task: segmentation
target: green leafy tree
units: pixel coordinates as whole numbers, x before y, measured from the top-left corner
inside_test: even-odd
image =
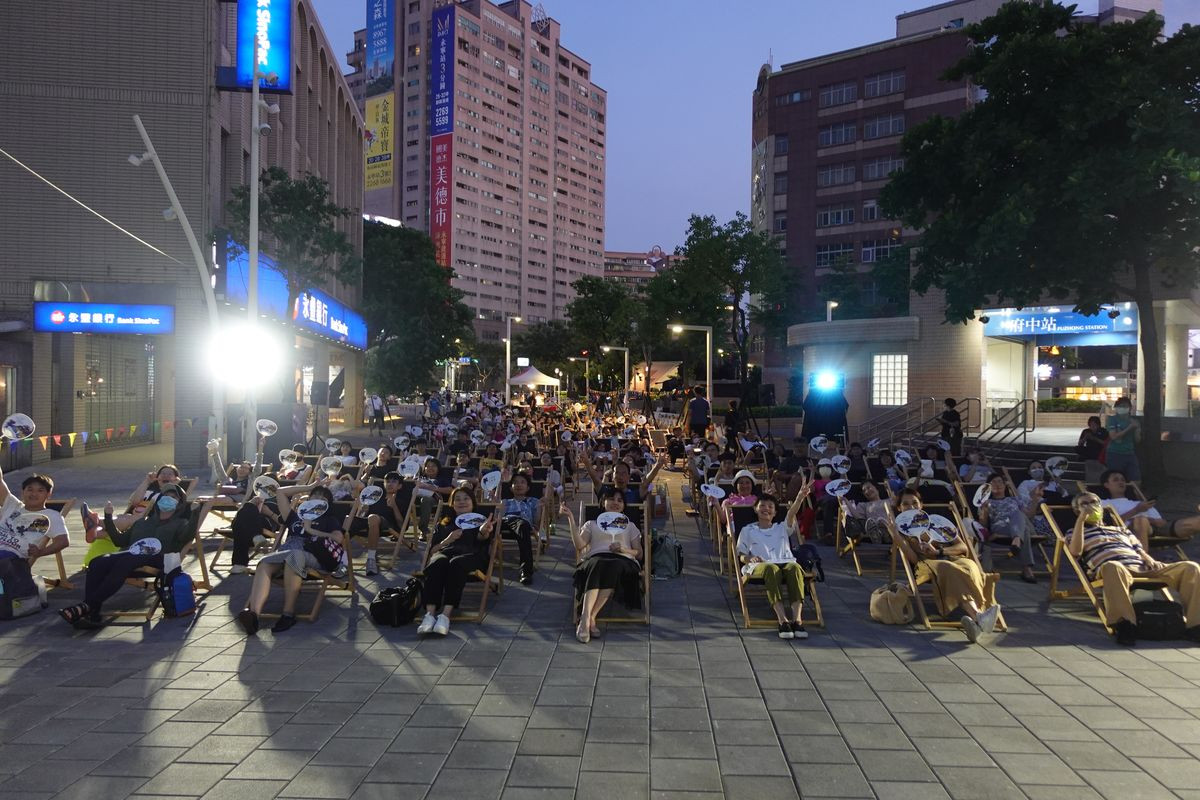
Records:
[[[276,268],[285,278],[288,291],[288,309],[293,308],[300,293],[309,288],[324,286],[330,277],[349,285],[357,285],[361,272],[361,263],[348,236],[337,227],[340,219],[351,217],[353,212],[332,202],[327,181],[307,173],[293,180],[284,169],[272,166],[261,173],[259,197],[259,223],[262,246],[272,257]],[[237,247],[244,251],[249,247],[250,196],[251,186],[235,186],[232,199],[225,205],[230,228],[217,234],[227,233]]]
[[[685,260],[668,273],[680,284],[692,287],[693,313],[711,321],[714,312],[719,312],[720,324],[739,357],[739,377],[744,393],[749,380],[749,348],[753,325],[760,326],[767,336],[779,335],[790,319],[794,285],[793,273],[780,253],[777,240],[769,233],[755,230],[749,219],[740,212],[729,222],[721,225],[714,216],[691,215],[685,244],[676,251]]]
[[[493,341],[476,340],[469,346],[469,353],[474,360],[474,364],[481,384],[481,388],[496,388],[492,380],[498,375],[502,377],[504,364],[504,347],[502,343]]]
[[[570,356],[576,355],[575,332],[568,323],[560,320],[552,320],[547,322],[531,325],[514,335],[513,352],[514,359],[520,356],[529,358],[531,364],[547,374],[551,374],[554,368],[564,366]]]
[[[422,231],[368,222],[364,224],[364,287],[363,312],[369,326],[370,344],[367,354],[366,384],[374,392],[406,394],[435,384],[437,362],[458,356],[472,336],[472,312],[462,301],[463,293],[451,286],[452,272],[436,264],[433,241]]]
[[[947,81],[968,81],[987,95],[955,120],[936,116],[911,129],[902,141],[906,167],[894,175],[880,197],[884,213],[922,230],[914,250],[914,289],[920,293],[934,287],[945,291],[947,320],[962,323],[987,304],[1032,305],[1047,300],[1072,303],[1083,313],[1097,313],[1106,302],[1134,301],[1139,309],[1142,348],[1149,355],[1139,382],[1145,409],[1143,425],[1147,474],[1161,477],[1162,350],[1153,300],[1162,289],[1191,289],[1200,277],[1200,79],[1200,28],[1185,26],[1171,38],[1161,39],[1163,20],[1152,13],[1133,23],[1095,26],[1072,19],[1074,8],[1051,3],[1009,2],[994,16],[965,30],[971,44],[966,57],[946,74]]]

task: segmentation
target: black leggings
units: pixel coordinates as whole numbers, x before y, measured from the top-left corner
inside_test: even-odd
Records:
[[[531,570],[533,565],[532,538],[533,534],[533,528],[528,522],[520,518],[511,517],[504,519],[501,529],[503,539],[517,541],[521,567]]]
[[[240,508],[231,524],[233,545],[232,550],[232,564],[245,566],[249,565],[250,551],[254,537],[263,534],[264,529],[273,529],[274,527],[266,516],[260,512],[253,503],[246,503]]]
[[[104,602],[116,593],[135,570],[148,566],[163,570],[163,554],[147,555],[137,555],[127,552],[119,552],[96,557],[89,563],[86,573],[86,582],[84,592],[84,600],[92,614],[97,614]]]
[[[422,592],[422,601],[427,606],[433,605],[439,608],[446,606],[457,607],[460,603],[465,585],[470,574],[477,570],[482,570],[487,566],[478,554],[447,555],[443,552],[433,555],[424,570],[425,583]]]

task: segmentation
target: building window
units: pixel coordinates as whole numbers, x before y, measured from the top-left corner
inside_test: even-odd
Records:
[[[902,134],[905,130],[905,122],[903,114],[893,114],[878,117],[868,120],[864,124],[864,139],[869,140]]]
[[[408,33],[411,35],[416,35],[420,33],[420,22],[413,22],[408,25]]]
[[[903,70],[895,70],[867,77],[864,81],[864,97],[871,98],[902,92],[905,90],[905,74]]]
[[[855,163],[845,163],[821,167],[818,171],[818,186],[825,187],[853,183],[855,179]]]
[[[782,233],[786,231],[787,227],[787,217],[786,213],[777,213],[774,218],[773,230],[778,233]]]
[[[821,87],[819,95],[819,107],[823,108],[851,103],[857,99],[857,83],[852,81]]]
[[[817,221],[817,227],[829,227],[854,224],[855,210],[853,206],[840,205],[824,207],[818,210]]]
[[[782,195],[787,193],[788,189],[788,179],[786,174],[783,174],[774,176],[774,195]]]
[[[853,122],[834,124],[821,129],[819,133],[819,146],[824,147],[852,143],[856,140],[856,127]]]
[[[875,354],[872,358],[871,401],[872,406],[881,407],[899,407],[907,404],[908,379],[908,354]]]
[[[788,154],[789,140],[787,135],[780,134],[775,136],[775,143],[774,154],[777,156],[783,156]]]
[[[897,156],[887,156],[863,162],[863,180],[868,181],[885,179],[894,172],[903,168],[904,164],[904,158]]]
[[[964,27],[964,18],[956,18],[949,21],[945,26],[946,29],[960,29]]]
[[[811,100],[811,90],[799,90],[775,96],[775,103],[778,107],[806,101]]]
[[[871,240],[866,240],[862,242],[862,246],[861,259],[863,263],[874,263],[883,260],[889,256],[893,250],[898,249],[902,244],[900,239],[894,239]]]
[[[872,199],[863,201],[862,218],[862,222],[871,222],[879,219],[879,209],[877,200]]]
[[[831,267],[840,262],[851,260],[854,254],[854,246],[852,242],[816,246],[815,267]]]

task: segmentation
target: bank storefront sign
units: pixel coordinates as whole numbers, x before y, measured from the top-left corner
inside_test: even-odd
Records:
[[[275,266],[273,260],[260,253],[258,261],[258,303],[260,312],[281,320],[291,320],[296,327],[321,337],[364,351],[367,345],[367,326],[362,316],[321,290],[310,288],[301,291],[292,306],[288,308],[288,289],[285,277]],[[231,246],[226,249],[225,298],[227,302],[244,306],[248,300],[249,257],[245,251]]]
[[[174,333],[174,307],[167,305],[94,303],[75,302],[34,302],[34,330],[40,332],[115,334],[142,334],[161,335]]]
[[[1132,303],[1107,304],[1095,315],[1084,315],[1068,307],[1050,306],[1019,309],[986,309],[981,314],[988,319],[984,325],[986,337],[1053,339],[1054,344],[1069,346],[1105,345],[1131,345],[1137,343],[1138,329],[1138,311]]]

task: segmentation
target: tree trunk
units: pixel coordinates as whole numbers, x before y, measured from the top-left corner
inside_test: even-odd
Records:
[[[1134,267],[1135,288],[1134,298],[1139,314],[1140,341],[1143,352],[1143,374],[1139,374],[1137,379],[1143,405],[1141,459],[1143,479],[1158,488],[1166,475],[1162,450],[1163,399],[1162,345],[1159,339],[1149,265],[1141,264]]]

